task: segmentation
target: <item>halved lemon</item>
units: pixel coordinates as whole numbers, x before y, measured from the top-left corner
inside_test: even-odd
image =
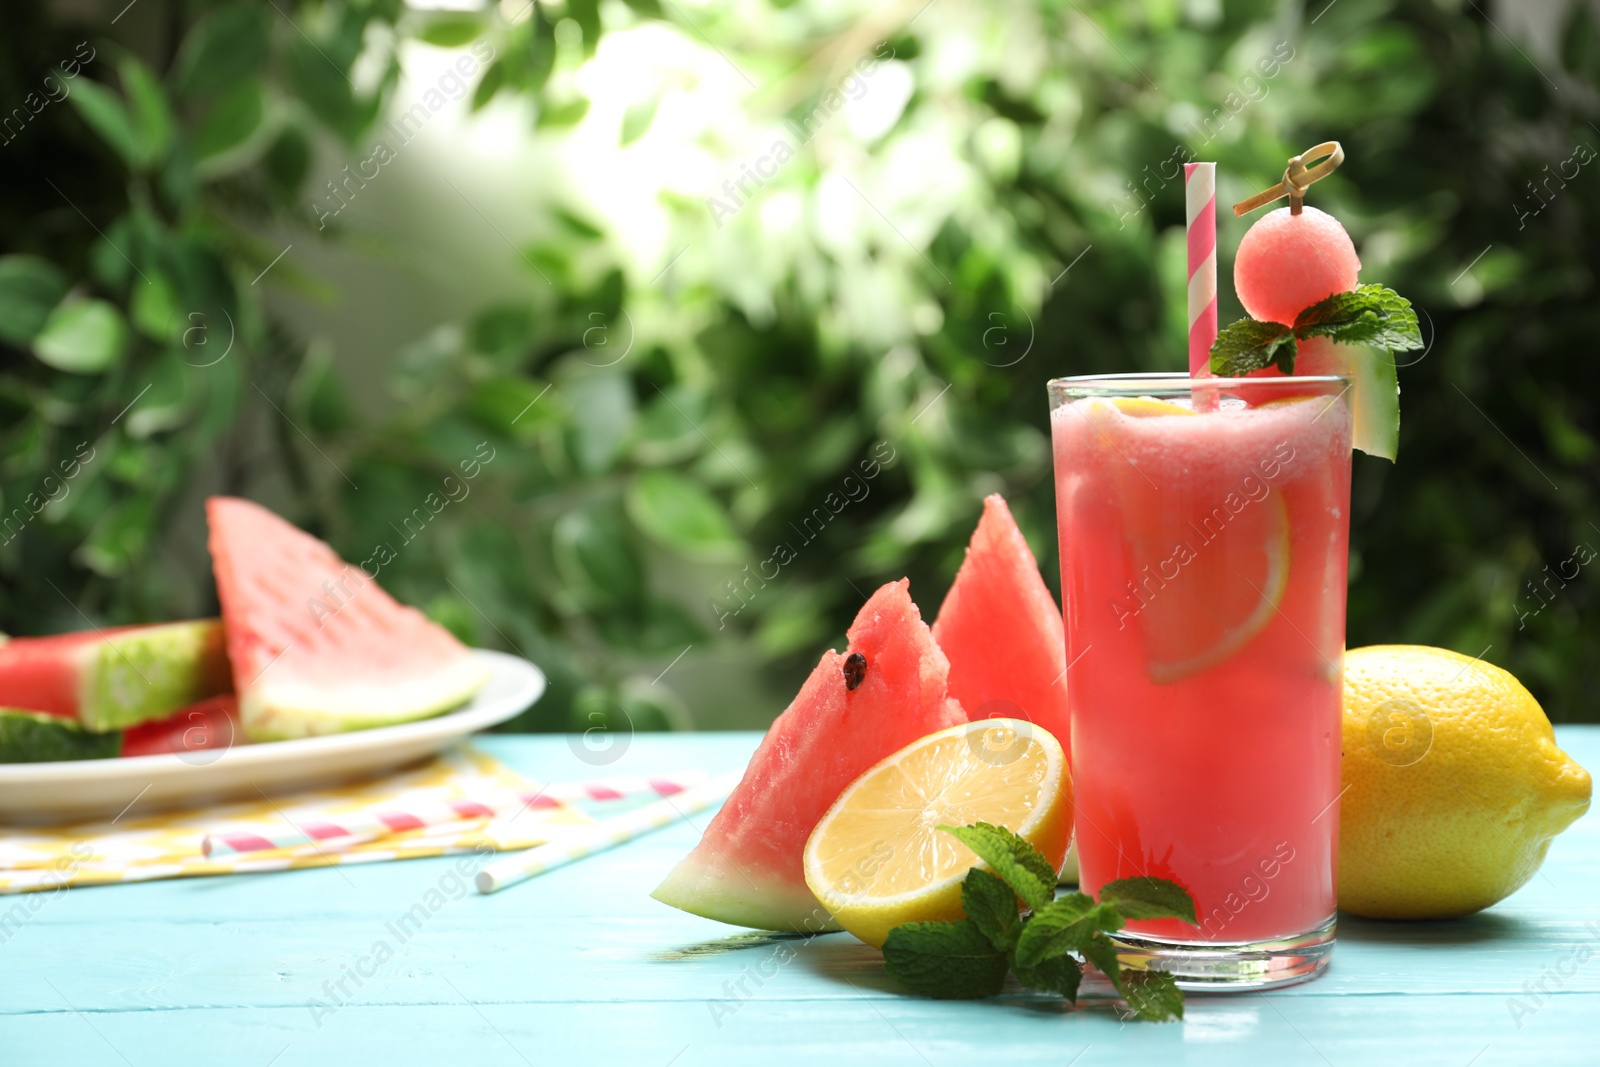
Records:
[[[809,888],[842,927],[869,944],[880,947],[892,928],[906,922],[962,918],[961,884],[968,870],[979,863],[975,854],[939,826],[964,826],[980,821],[1007,827],[1034,845],[1058,871],[1072,835],[1071,779],[1060,743],[1045,730],[1022,720],[998,718],[963,724],[926,736],[871,767],[844,791],[811,833],[804,854],[804,873]]]

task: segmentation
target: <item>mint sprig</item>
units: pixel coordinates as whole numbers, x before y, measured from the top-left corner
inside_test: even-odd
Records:
[[[1085,962],[1103,972],[1137,1017],[1157,1022],[1183,1016],[1183,996],[1170,973],[1122,970],[1115,945],[1106,937],[1130,919],[1176,918],[1195,924],[1194,901],[1182,887],[1163,879],[1140,877],[1106,883],[1098,901],[1080,892],[1053,899],[1055,874],[1048,861],[1028,842],[1004,827],[979,822],[967,827],[940,826],[966,844],[990,868],[973,867],[962,884],[964,920],[908,923],[891,929],[882,949],[887,973],[916,993],[947,999],[974,999],[998,994],[1009,970],[1026,987],[1054,992],[1075,1003]],[[1029,911],[1019,915],[1019,900]]]
[[[1221,330],[1209,353],[1212,373],[1224,377],[1240,377],[1270,365],[1277,365],[1285,374],[1293,374],[1298,341],[1325,336],[1338,343],[1370,346],[1398,352],[1423,348],[1417,316],[1410,302],[1385,286],[1368,284],[1331,296],[1299,312],[1293,326],[1244,318]]]

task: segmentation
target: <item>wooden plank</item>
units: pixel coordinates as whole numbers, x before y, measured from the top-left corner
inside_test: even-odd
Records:
[[[487,898],[461,893],[454,859],[87,889],[48,897],[11,932],[0,930],[0,1063],[191,1063],[299,1063],[372,1060],[646,1064],[814,1062],[827,1058],[921,1065],[992,1059],[1065,1064],[1085,1049],[1079,1064],[1175,1059],[1198,1063],[1274,1060],[1319,1063],[1595,1063],[1600,994],[1600,813],[1592,813],[1555,842],[1541,875],[1499,907],[1455,923],[1396,924],[1344,919],[1334,966],[1323,979],[1273,995],[1194,998],[1184,1026],[1123,1025],[1101,987],[1074,1013],[1055,999],[1019,994],[976,1005],[934,1002],[896,992],[874,951],[841,934],[801,942],[739,931],[661,906],[646,894],[697,837],[686,824]],[[620,760],[600,768],[583,761],[565,737],[494,737],[481,743],[518,769],[548,778],[658,772],[697,766],[713,773],[742,764],[758,737],[734,735],[638,735]],[[1600,767],[1600,727],[1562,727],[1558,738],[1585,766]],[[397,920],[420,903],[426,914],[400,929]],[[0,897],[0,916],[20,899]],[[394,954],[378,963],[380,941]]]
[[[7,1018],[0,1029],[7,1067],[55,1067],[62,1064],[202,1065],[417,1064],[463,1063],[483,1067],[560,1064],[630,1067],[870,1064],[886,1067],[956,1067],[977,1063],[1090,1067],[1179,1062],[1186,1064],[1326,1064],[1337,1067],[1385,1064],[1456,1067],[1522,1064],[1593,1066],[1600,995],[1557,996],[1519,1030],[1508,1021],[1500,997],[1435,995],[1298,999],[1258,995],[1193,999],[1182,1025],[1125,1024],[1108,1004],[1088,1001],[1076,1011],[1029,998],[966,1003],[934,1002],[903,997],[847,1001],[827,1006],[757,996],[733,1015],[714,1021],[698,1004],[678,1000],[609,1005],[577,1004],[505,1005],[474,1003],[488,991],[471,981],[471,964],[464,960],[449,982],[437,981],[439,996],[454,1002],[393,1007],[352,1006],[316,1024],[303,1009],[232,1009],[109,1013],[65,1011]]]

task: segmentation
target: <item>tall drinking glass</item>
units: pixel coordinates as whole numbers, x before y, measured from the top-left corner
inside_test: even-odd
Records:
[[[1107,881],[1138,876],[1164,877],[1185,886],[1197,904],[1198,927],[1176,920],[1133,921],[1116,937],[1125,963],[1168,971],[1189,989],[1259,989],[1307,980],[1325,968],[1334,943],[1343,649],[1347,575],[1352,418],[1348,379],[1337,377],[1226,379],[1132,374],[1059,379],[1049,382],[1060,539],[1078,856],[1083,890],[1094,894]]]

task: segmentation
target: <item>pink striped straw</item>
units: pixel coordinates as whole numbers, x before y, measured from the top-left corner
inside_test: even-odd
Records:
[[[708,776],[700,770],[667,775],[618,777],[586,781],[548,784],[536,791],[507,793],[491,798],[421,802],[405,807],[351,812],[327,819],[309,818],[266,833],[220,832],[206,834],[201,841],[201,853],[208,858],[219,858],[234,854],[295,848],[307,845],[328,843],[328,850],[336,850],[388,835],[465,820],[492,818],[529,809],[548,809],[579,801],[612,801],[640,795],[671,796],[703,783]]]
[[[1187,289],[1189,372],[1193,378],[1210,376],[1210,350],[1218,335],[1218,300],[1216,256],[1215,162],[1185,163],[1185,197],[1187,232]]]

